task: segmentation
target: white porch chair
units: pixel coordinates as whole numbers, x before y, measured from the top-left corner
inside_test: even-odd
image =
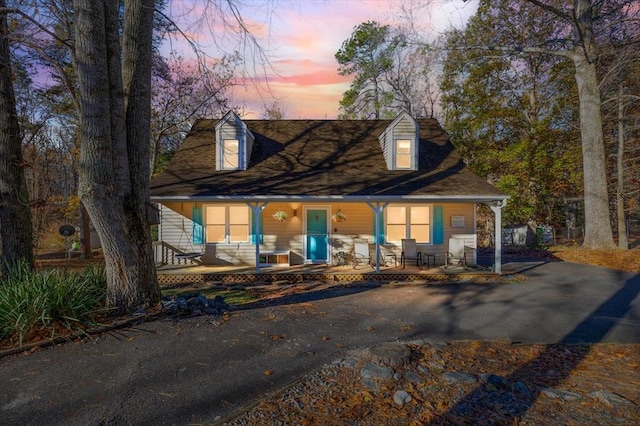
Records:
[[[461,266],[465,269],[467,269],[467,262],[465,250],[465,240],[460,238],[449,238],[449,251],[445,255],[445,262],[444,267],[445,269],[451,266]]]
[[[416,239],[402,239],[402,246],[401,261],[402,269],[404,269],[406,265],[406,260],[416,260],[416,263],[419,269],[421,269],[423,260],[421,252],[417,250]]]
[[[353,265],[353,269],[356,269],[358,265],[366,263],[373,268],[374,266],[371,257],[370,253],[368,240],[364,239],[354,239],[354,248]]]

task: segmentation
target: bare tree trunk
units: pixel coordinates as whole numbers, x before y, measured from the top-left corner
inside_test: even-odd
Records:
[[[157,280],[152,243],[151,229],[148,222],[147,205],[149,201],[150,157],[151,84],[152,61],[152,44],[154,0],[133,0],[125,2],[125,22],[123,38],[123,64],[122,69],[125,93],[126,133],[131,183],[131,193],[125,200],[125,208],[131,238],[136,247],[139,264],[140,291],[148,298],[159,300],[160,296]]]
[[[583,247],[591,249],[606,249],[615,248],[610,220],[604,143],[603,136],[601,112],[601,103],[596,72],[595,64],[590,62],[583,54],[578,53],[573,56],[575,67],[575,77],[579,94],[580,116],[580,125],[583,159],[584,187],[585,235]]]
[[[1,14],[0,19],[0,233],[2,252],[2,270],[6,275],[8,267],[22,261],[33,268],[32,228],[31,215],[28,192],[25,179],[19,124],[17,116],[10,60],[9,42],[7,38],[8,28],[6,14]],[[0,0],[0,8],[3,9],[7,6],[5,0]]]
[[[92,258],[91,237],[90,219],[87,211],[85,207],[80,202],[80,211],[81,233],[81,248],[82,258],[87,259]]]
[[[137,155],[137,148],[129,152],[125,116],[125,95],[122,84],[121,61],[117,20],[118,14],[117,3],[110,0],[75,0],[76,26],[76,46],[75,57],[81,109],[81,148],[79,193],[100,238],[104,253],[107,278],[107,305],[118,312],[126,312],[158,301],[160,295],[155,272],[151,249],[151,238],[145,239],[149,231],[139,200],[147,196],[145,191],[142,195],[134,194],[145,182],[132,184],[132,178],[137,179],[130,169],[131,157]],[[140,0],[127,1],[125,21],[130,18],[126,12],[131,5],[140,7]],[[133,161],[148,162],[148,156]],[[148,144],[148,137],[139,143]],[[136,125],[149,125],[148,121]]]
[[[627,236],[624,203],[624,165],[623,160],[625,140],[624,127],[624,104],[623,97],[624,95],[622,86],[620,85],[618,97],[618,138],[617,161],[617,177],[616,200],[618,239],[618,245],[619,249],[626,250],[628,249],[628,241]]]

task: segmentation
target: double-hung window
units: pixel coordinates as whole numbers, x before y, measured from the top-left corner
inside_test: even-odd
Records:
[[[395,151],[396,169],[411,169],[412,165],[411,156],[411,140],[407,139],[396,139]]]
[[[239,159],[240,147],[239,140],[235,139],[224,139],[222,143],[222,169],[227,170],[237,170],[239,167]]]
[[[244,243],[249,242],[250,226],[250,211],[247,205],[228,205],[224,206],[210,205],[206,207],[205,221],[206,231],[206,243]]]
[[[407,206],[398,206],[390,205],[385,209],[386,215],[386,236],[387,242],[400,243],[402,239],[415,239],[417,243],[431,243],[431,206],[419,206],[415,205]]]

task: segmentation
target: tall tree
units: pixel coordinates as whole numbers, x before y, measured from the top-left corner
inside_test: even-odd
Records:
[[[1,11],[0,16],[0,233],[2,253],[2,273],[7,273],[9,267],[22,261],[33,268],[32,230],[29,200],[25,178],[19,124],[17,115],[8,35],[9,31],[6,14]],[[0,0],[0,10],[4,11],[6,7],[6,0]]]
[[[102,244],[106,265],[108,306],[123,312],[158,301],[160,296],[151,246],[151,237],[147,219],[149,171],[149,133],[152,54],[153,0],[125,0],[124,5],[124,27],[120,35],[118,3],[110,0],[74,0],[75,22],[75,41],[74,62],[79,85],[81,151],[79,195],[93,222]]]
[[[56,87],[43,89],[33,80],[31,72],[32,57],[26,56],[21,53],[12,57],[13,79],[20,132],[25,177],[30,201],[33,230],[33,239],[34,255],[38,252],[41,243],[47,240],[42,237],[58,228],[69,197],[77,198],[77,176],[75,164],[77,157],[74,153],[74,138],[77,121],[73,109],[66,100],[66,95],[61,96]],[[78,212],[73,210],[72,218]]]
[[[365,118],[393,118],[403,109],[415,117],[433,117],[438,99],[434,69],[437,69],[436,57],[437,51],[425,45],[423,41],[410,39],[410,31],[404,27],[392,27],[369,21],[356,26],[349,39],[345,40],[335,56],[339,65],[338,74],[353,76],[353,80],[340,101],[340,119]]]
[[[67,90],[79,116],[78,134],[80,157],[78,164],[78,194],[94,225],[102,244],[108,281],[107,304],[119,312],[130,311],[158,300],[160,295],[155,271],[149,227],[147,223],[148,189],[150,170],[150,112],[152,53],[160,40],[159,33],[153,34],[154,21],[157,29],[185,37],[198,56],[200,72],[207,68],[205,56],[193,39],[178,29],[175,23],[161,12],[167,0],[39,0],[25,4],[19,1],[7,11],[20,17],[17,22],[26,23],[27,35],[20,41],[26,53],[36,53],[39,61],[50,66],[49,75],[61,82],[54,90]],[[201,0],[206,11],[199,19],[204,26],[211,19],[222,17],[225,28],[234,26],[229,17],[239,26],[233,28],[236,37],[245,43],[252,43],[264,60],[264,55],[242,19],[236,2],[217,2]],[[189,4],[194,7],[202,5],[197,1]]]
[[[414,117],[425,117],[434,118],[436,114],[436,106],[439,102],[439,92],[436,75],[439,70],[439,50],[435,49],[420,42],[418,44],[403,42],[393,52],[393,65],[385,74],[385,81],[393,98],[390,107],[395,115],[401,109],[406,111]],[[402,33],[402,29],[398,29],[403,40],[406,36]]]
[[[585,236],[583,244],[584,248],[615,248],[610,220],[604,141],[597,65],[602,38],[617,37],[628,33],[624,27],[637,25],[637,19],[628,19],[640,13],[634,0],[575,0],[568,2],[557,0],[527,0],[520,2],[481,0],[479,10],[490,8],[496,13],[507,9],[513,13],[504,19],[514,19],[521,8],[532,7],[540,12],[540,19],[530,25],[526,37],[520,37],[509,43],[480,45],[469,39],[466,47],[519,54],[523,52],[558,56],[571,62],[578,92],[584,180]],[[536,33],[536,25],[545,24],[554,26],[554,31],[548,39],[540,40]]]
[[[633,211],[634,194],[640,193],[640,182],[634,179],[634,173],[640,166],[640,143],[638,139],[639,128],[633,124],[640,116],[640,81],[637,76],[640,75],[640,45],[629,45],[622,49],[614,50],[615,54],[602,61],[601,67],[605,68],[601,85],[601,89],[603,100],[603,115],[605,131],[605,138],[610,170],[609,179],[611,198],[615,200],[616,211],[615,220],[617,225],[618,247],[623,250],[628,249],[629,243],[627,236],[627,214]],[[623,49],[627,54],[622,54]]]
[[[516,56],[494,51],[458,49],[467,40],[473,40],[477,43],[504,42],[518,39],[525,26],[536,20],[536,11],[529,10],[506,23],[502,22],[503,16],[482,8],[470,20],[463,33],[453,31],[447,39],[446,50],[447,54],[441,84],[445,125],[455,143],[472,170],[491,181],[512,197],[504,213],[507,222],[522,223],[531,220],[541,221],[558,226],[561,220],[563,198],[578,196],[581,178],[579,136],[575,129],[577,125],[577,102],[571,91],[576,89],[567,66],[557,58],[535,54],[521,54]],[[554,29],[540,25],[536,30],[543,36]],[[562,110],[557,105],[559,97],[563,99]]]
[[[340,75],[353,75],[354,79],[340,102],[341,118],[372,118],[379,119],[383,114],[384,108],[389,102],[391,95],[384,85],[384,73],[393,67],[393,49],[401,40],[390,37],[390,27],[373,21],[368,21],[355,27],[351,37],[343,42],[342,46],[335,55],[339,65],[338,71]]]

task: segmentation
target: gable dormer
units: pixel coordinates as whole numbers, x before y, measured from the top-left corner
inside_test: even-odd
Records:
[[[243,121],[232,111],[228,111],[219,121],[216,125],[216,170],[246,170],[250,159],[254,141],[254,136]]]
[[[418,123],[406,112],[401,112],[379,137],[380,142],[387,166],[389,170],[418,170],[419,128]]]

